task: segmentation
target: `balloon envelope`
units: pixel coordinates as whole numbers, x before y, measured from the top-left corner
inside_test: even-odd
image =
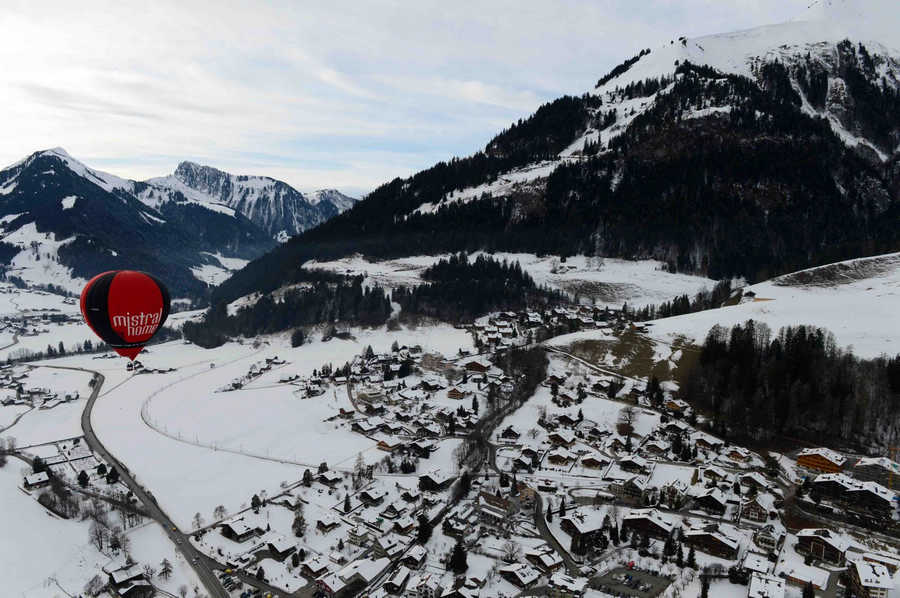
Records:
[[[83,318],[93,331],[119,354],[133,360],[137,355],[162,326],[168,316],[170,307],[170,297],[167,289],[157,278],[145,272],[122,270],[101,273],[90,280],[82,291],[80,304]]]

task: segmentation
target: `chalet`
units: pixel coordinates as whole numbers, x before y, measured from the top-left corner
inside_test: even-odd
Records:
[[[895,587],[890,573],[886,567],[880,564],[860,559],[849,562],[850,583],[859,598],[887,598],[888,594]]]
[[[333,488],[335,486],[343,480],[343,476],[339,473],[335,471],[327,471],[323,472],[318,475],[318,481],[325,485]]]
[[[558,446],[571,447],[575,441],[575,437],[574,433],[568,430],[559,430],[551,433],[548,437],[552,443]]]
[[[739,476],[739,481],[741,485],[754,488],[758,491],[766,490],[770,485],[769,481],[761,474],[757,472],[748,472],[750,473],[745,473]]]
[[[802,529],[797,534],[798,542],[796,546],[797,552],[812,555],[831,564],[840,566],[844,564],[849,543],[845,538],[828,529]]]
[[[333,528],[334,529],[340,525],[340,521],[333,515],[329,514],[325,514],[317,519],[316,524],[316,528],[324,533],[330,532]]]
[[[894,576],[900,568],[900,556],[894,555],[893,554],[889,555],[882,552],[866,552],[862,554],[863,560],[880,564],[886,567],[890,575]]]
[[[643,503],[644,496],[647,491],[649,479],[643,476],[633,475],[618,479],[611,483],[609,487],[615,496],[624,502],[636,505]]]
[[[476,508],[479,520],[486,524],[499,527],[504,526],[509,523],[509,519],[515,511],[513,503],[508,500],[485,491],[481,491],[476,501]]]
[[[547,595],[551,598],[578,598],[583,597],[588,584],[589,579],[581,577],[574,578],[560,571],[551,576],[548,586]]]
[[[418,436],[425,438],[436,438],[440,437],[443,433],[442,428],[437,424],[432,422],[418,428]]]
[[[404,446],[404,442],[402,440],[388,436],[379,436],[376,446],[380,450],[390,453],[400,449]]]
[[[718,451],[724,446],[724,442],[717,438],[701,431],[697,431],[690,435],[690,441],[699,449],[710,451]]]
[[[453,474],[438,469],[419,476],[419,489],[433,492],[445,490],[453,483],[456,478]]]
[[[358,524],[348,531],[348,541],[352,544],[359,546],[366,546],[372,540],[372,534],[366,526]]]
[[[714,466],[710,466],[703,470],[703,477],[708,480],[717,483],[726,479],[727,479],[728,475],[725,471],[719,468]]]
[[[637,455],[629,455],[619,460],[618,465],[622,470],[633,473],[647,473],[649,470],[649,462],[643,458]]]
[[[376,417],[371,418],[365,418],[354,421],[351,425],[352,430],[361,434],[366,435],[374,434],[379,429],[383,422],[382,418]]]
[[[391,563],[387,558],[377,559],[366,558],[353,561],[337,572],[329,573],[316,580],[317,590],[326,597],[343,596],[355,596],[360,591],[384,573]]]
[[[548,453],[547,457],[547,461],[555,465],[567,466],[574,462],[578,456],[574,454],[566,449],[561,447],[557,447]]]
[[[440,582],[440,576],[429,573],[412,578],[408,583],[404,598],[441,598],[443,593],[443,588]]]
[[[539,572],[530,566],[522,563],[514,563],[498,569],[498,573],[505,579],[517,587],[524,589],[534,584],[540,576]]]
[[[298,549],[297,548],[296,542],[284,536],[272,536],[267,543],[267,547],[271,557],[278,561],[282,561]]]
[[[384,589],[391,594],[399,594],[404,591],[411,576],[411,571],[405,566],[401,565],[384,584]]]
[[[595,545],[600,535],[603,535],[603,518],[599,516],[600,511],[594,511],[578,510],[562,518],[560,522],[560,528],[571,536],[571,551],[577,554],[583,554],[588,547]]]
[[[417,489],[413,489],[405,488],[401,495],[402,499],[409,503],[413,503],[418,502],[421,498],[421,492]]]
[[[414,544],[407,552],[402,559],[401,563],[413,570],[420,569],[424,564],[427,557],[427,551],[421,544]]]
[[[835,473],[840,471],[846,462],[846,458],[841,454],[826,448],[808,448],[802,450],[798,453],[796,461],[797,465],[806,469],[816,471],[827,473]]]
[[[243,519],[239,519],[229,522],[223,523],[220,527],[220,533],[225,537],[233,541],[241,543],[261,533],[258,528],[249,526]]]
[[[593,452],[587,454],[582,457],[581,462],[582,466],[592,469],[600,469],[608,466],[610,461],[599,453]]]
[[[480,373],[485,373],[489,371],[492,367],[490,363],[484,360],[476,358],[470,360],[464,364],[464,368],[468,371]]]
[[[731,460],[743,463],[749,460],[751,456],[751,452],[742,447],[733,446],[728,448],[725,454]]]
[[[755,572],[751,574],[748,592],[748,598],[785,598],[785,581],[779,577]]]
[[[716,525],[710,525],[703,528],[694,530],[686,531],[683,535],[685,544],[693,547],[697,550],[712,555],[733,560],[737,558],[740,545],[738,541],[727,536],[719,530]]]
[[[510,466],[513,471],[518,471],[522,470],[527,471],[531,469],[537,465],[531,460],[520,454],[514,458],[511,462]]]
[[[661,500],[670,506],[682,504],[688,492],[688,487],[686,482],[678,478],[674,478],[669,480],[660,487],[659,491]]]
[[[896,500],[896,495],[888,489],[874,481],[859,482],[859,483],[848,491],[846,498],[848,504],[852,505],[854,510],[867,510],[889,518],[894,509],[894,503]]]
[[[689,433],[691,429],[689,425],[682,421],[678,420],[671,420],[662,426],[663,431],[671,436],[674,435],[680,436]]]
[[[390,533],[376,539],[372,545],[372,551],[378,558],[387,558],[393,560],[398,558],[406,549],[408,540],[397,534]]]
[[[645,452],[658,457],[666,454],[671,446],[668,442],[657,440],[650,440],[641,447]]]
[[[556,420],[557,424],[565,427],[569,427],[573,426],[578,423],[578,419],[572,416],[567,413],[561,413],[556,416]]]
[[[695,503],[704,510],[709,513],[721,516],[725,513],[727,506],[727,501],[723,492],[717,488],[712,488],[701,491],[694,496]]]
[[[624,532],[627,528],[630,534],[636,532],[646,536],[664,540],[670,537],[676,526],[674,522],[667,516],[654,509],[635,509],[623,518],[622,528]]]
[[[540,571],[546,574],[556,570],[562,567],[564,562],[557,552],[549,546],[545,544],[529,550],[525,553],[525,559]]]
[[[325,574],[329,571],[330,561],[321,555],[317,555],[314,557],[303,561],[301,565],[301,572],[305,575],[314,579],[319,577]]]
[[[149,598],[155,595],[156,591],[149,581],[140,565],[134,563],[134,565],[122,567],[108,573],[110,593],[117,598]]]
[[[848,492],[856,486],[857,482],[848,476],[841,473],[828,473],[819,475],[812,481],[812,491],[817,495],[834,500],[844,500]]]
[[[664,403],[665,408],[669,410],[674,412],[681,413],[685,412],[689,407],[688,403],[682,400],[674,398],[668,398]]]
[[[606,442],[606,447],[610,450],[618,452],[624,451],[628,449],[628,444],[629,440],[622,436],[616,435],[612,435]]]
[[[24,486],[26,490],[31,490],[47,486],[50,482],[49,474],[45,471],[28,475],[24,477]]]
[[[504,439],[513,440],[517,440],[521,436],[520,432],[515,429],[511,424],[500,433],[500,438]]]
[[[778,522],[771,522],[764,525],[754,533],[753,540],[756,545],[770,553],[776,552],[780,547],[786,536],[783,526]]]
[[[860,458],[854,465],[852,471],[853,476],[863,481],[872,481],[877,482],[883,485],[888,484],[891,476],[898,476],[900,479],[900,464],[884,457],[878,457],[876,458]]]
[[[447,395],[449,399],[460,400],[464,399],[470,394],[467,392],[457,387],[452,387],[447,391]]]
[[[768,494],[757,494],[756,496],[743,502],[741,509],[741,518],[759,523],[765,523],[771,518],[777,517],[778,512],[774,505],[774,500],[772,496]]]
[[[447,387],[447,381],[442,377],[434,375],[428,375],[423,377],[420,386],[424,390],[433,392]]]
[[[397,519],[407,511],[406,503],[402,501],[395,501],[388,505],[385,509],[380,512],[382,516],[389,519]]]
[[[416,523],[410,515],[406,515],[400,517],[394,521],[391,531],[395,533],[404,535],[409,533],[416,527]]]

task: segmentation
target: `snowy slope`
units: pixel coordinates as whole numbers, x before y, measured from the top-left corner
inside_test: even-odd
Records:
[[[284,182],[265,176],[234,175],[211,167],[185,161],[180,163],[173,174],[148,180],[138,191],[137,196],[147,204],[156,207],[168,201],[188,201],[197,203],[211,209],[240,214],[262,228],[273,238],[281,242],[342,212],[352,206],[355,200],[333,189],[317,191],[307,196]]]
[[[729,327],[751,319],[767,324],[775,333],[782,326],[806,324],[827,328],[834,333],[839,344],[851,348],[855,354],[865,357],[900,354],[900,285],[900,252],[881,256],[847,261],[795,273],[750,286],[746,289],[755,293],[755,299],[733,306],[654,321],[648,334],[655,339],[670,342],[680,336],[700,344],[713,325]]]
[[[653,107],[658,97],[671,91],[672,85],[665,86],[657,92],[643,97],[629,97],[622,92],[626,87],[649,79],[672,78],[677,65],[689,62],[698,65],[707,65],[723,73],[743,76],[757,82],[761,65],[777,62],[790,68],[804,64],[807,57],[829,73],[828,104],[814,108],[794,81],[795,90],[801,95],[804,113],[824,117],[847,146],[866,148],[883,161],[900,148],[882,148],[858,131],[844,108],[854,100],[846,98],[845,84],[838,74],[840,62],[836,44],[846,39],[863,44],[876,58],[874,80],[900,90],[900,20],[895,3],[879,0],[835,0],[800,15],[805,19],[739,31],[691,38],[680,37],[667,40],[657,47],[648,49],[625,71],[587,92],[602,99],[602,106],[594,111],[595,118],[615,112],[615,118],[600,129],[591,122],[555,159],[532,163],[501,175],[494,180],[445,194],[438,201],[424,202],[413,212],[434,213],[440,206],[477,199],[486,193],[499,197],[508,196],[526,184],[541,184],[560,164],[582,157],[586,144],[597,144],[601,152],[607,148],[610,140],[626,131],[634,119]],[[685,118],[706,118],[729,112],[731,107],[727,105],[705,107],[686,114]],[[888,24],[897,23],[896,30]]]

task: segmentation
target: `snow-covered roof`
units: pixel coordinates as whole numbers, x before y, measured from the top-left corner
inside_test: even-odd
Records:
[[[855,467],[863,467],[876,466],[888,471],[898,474],[900,474],[900,463],[895,462],[885,457],[866,457],[860,459],[856,462]]]
[[[745,557],[743,563],[743,567],[748,570],[762,574],[768,573],[772,566],[772,563],[763,555],[753,552],[748,552]]]
[[[842,553],[846,552],[850,545],[850,541],[845,537],[830,530],[819,528],[808,528],[797,531],[797,538],[807,537],[820,539]]]
[[[798,458],[806,456],[819,456],[824,458],[839,466],[843,465],[846,461],[845,457],[839,453],[830,449],[820,447],[818,448],[805,448],[798,452],[797,456]]]
[[[531,566],[521,563],[515,563],[502,567],[498,571],[501,573],[505,573],[510,574],[516,577],[522,585],[528,585],[534,582],[540,577],[540,573]]]
[[[25,476],[25,480],[26,484],[30,485],[34,485],[45,482],[49,481],[49,477],[47,472],[41,472],[39,473],[35,473]]]
[[[748,598],[784,598],[785,594],[785,581],[779,577],[753,572],[751,576],[748,592]]]
[[[584,592],[589,580],[587,578],[581,577],[574,578],[560,571],[554,574],[550,579],[550,586],[556,588],[562,589],[579,595]]]
[[[632,509],[623,519],[623,521],[642,519],[647,519],[666,531],[667,533],[672,531],[675,526],[675,522],[669,517],[661,513],[655,509]]]
[[[852,561],[850,564],[854,569],[858,578],[863,586],[867,588],[885,588],[890,589],[894,587],[894,583],[888,570],[884,565],[860,559]]]

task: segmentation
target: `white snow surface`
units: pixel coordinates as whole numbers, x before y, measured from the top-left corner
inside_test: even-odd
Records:
[[[619,307],[625,302],[636,307],[668,301],[682,294],[694,295],[702,289],[712,289],[716,281],[700,276],[668,273],[663,263],[653,260],[630,261],[605,257],[599,266],[598,260],[584,256],[571,256],[562,264],[557,257],[520,253],[500,253],[489,254],[497,260],[517,261],[534,279],[536,283],[579,295],[584,301],[595,300],[597,304]],[[304,264],[304,268],[319,268],[342,274],[366,276],[365,284],[394,288],[422,284],[421,271],[448,255],[414,256],[381,261],[371,261],[360,254],[326,262],[309,261]],[[472,260],[482,253],[471,254]]]
[[[756,294],[755,300],[728,307],[654,321],[648,334],[655,339],[669,342],[678,336],[701,343],[711,327],[717,324],[727,327],[752,319],[767,324],[774,334],[782,326],[808,324],[826,328],[835,334],[838,343],[862,357],[874,357],[884,353],[890,356],[900,351],[900,271],[900,253],[839,262],[835,281],[818,284],[785,284],[792,280],[792,274],[747,287]],[[828,272],[833,265],[802,271],[813,275]]]
[[[72,269],[59,263],[58,258],[58,248],[74,240],[75,237],[57,240],[53,234],[38,232],[35,223],[31,222],[2,237],[2,241],[18,246],[22,250],[12,258],[7,272],[23,279],[27,283],[35,285],[44,285],[51,284],[60,286],[73,293],[79,293],[88,280],[72,276]]]

